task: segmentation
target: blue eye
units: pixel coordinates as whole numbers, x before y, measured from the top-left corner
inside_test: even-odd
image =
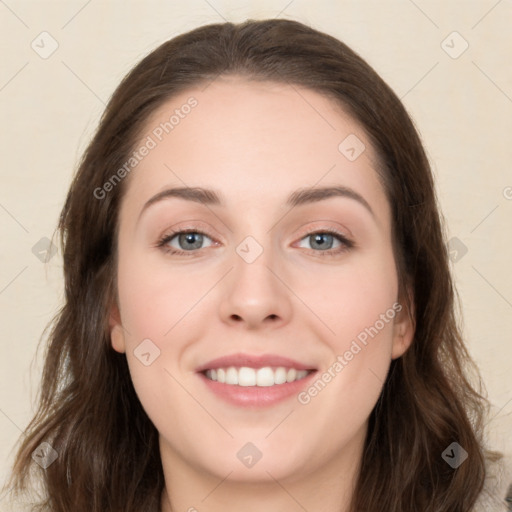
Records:
[[[310,242],[311,248],[315,249],[319,249],[323,251],[332,249],[333,245],[337,238],[332,234],[325,232],[319,232],[308,235],[301,240],[309,240]]]
[[[172,233],[162,238],[158,244],[159,247],[163,247],[166,251],[172,254],[185,254],[202,248],[202,245],[205,238],[210,239],[210,237],[199,231],[190,229],[191,230],[183,230]],[[169,244],[176,238],[178,244],[178,248]]]
[[[343,235],[335,230],[320,230],[318,231],[312,231],[306,234],[301,240],[308,240],[312,251],[314,251],[315,255],[323,257],[326,256],[335,256],[352,248],[355,244]],[[333,248],[333,246],[337,241],[337,246]]]
[[[206,240],[212,241],[212,238],[200,231],[191,228],[179,231],[176,231],[166,235],[156,245],[167,253],[175,255],[194,256],[198,254],[199,250],[205,248],[202,243]],[[305,235],[301,240],[310,240],[310,248],[306,248],[315,253],[315,256],[334,256],[354,247],[354,243],[348,239],[342,234],[334,230],[313,231]],[[175,240],[178,246],[172,244]],[[209,246],[213,245],[211,242]]]

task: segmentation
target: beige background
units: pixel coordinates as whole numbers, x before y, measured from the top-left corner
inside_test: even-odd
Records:
[[[0,0],[0,40],[2,59],[0,78],[1,139],[0,234],[3,243],[0,255],[0,380],[0,449],[2,482],[13,457],[12,447],[31,417],[41,368],[41,358],[33,362],[39,337],[62,300],[61,256],[59,251],[45,266],[31,250],[43,237],[52,237],[71,177],[109,96],[127,71],[158,44],[182,32],[207,23],[271,17],[293,18],[336,36],[360,53],[401,97],[418,126],[436,174],[438,190],[450,238],[457,237],[468,252],[452,265],[463,306],[467,342],[481,369],[493,407],[490,432],[493,446],[512,455],[512,272],[512,174],[511,170],[512,82],[511,2],[494,0],[452,1],[405,0],[389,1],[318,1],[296,0],[240,1],[205,0],[136,2],[86,1],[26,1]],[[57,50],[45,60],[31,47],[32,41],[39,52],[51,50],[50,36],[39,35],[46,30],[58,44]],[[470,46],[459,56],[466,43]]]

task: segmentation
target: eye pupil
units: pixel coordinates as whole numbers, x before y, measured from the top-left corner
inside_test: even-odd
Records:
[[[333,236],[328,234],[318,233],[314,235],[312,235],[313,241],[314,239],[314,244],[318,244],[319,249],[320,248],[326,248],[326,247],[330,248],[332,245],[332,240]],[[325,241],[326,236],[327,237],[331,238],[330,243]]]
[[[202,242],[202,235],[198,233],[186,233],[179,236],[180,247],[182,243],[191,244],[194,246],[192,247],[189,245],[184,247],[185,250],[190,249],[194,249],[201,248]],[[195,243],[194,245],[194,241],[195,239]]]

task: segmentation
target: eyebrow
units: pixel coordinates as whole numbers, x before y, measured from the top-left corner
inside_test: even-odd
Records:
[[[330,187],[312,188],[305,188],[299,189],[290,194],[284,206],[294,207],[321,201],[333,197],[342,197],[354,200],[363,205],[374,217],[375,215],[369,203],[357,192],[349,187],[341,186],[328,186]],[[152,197],[145,203],[139,215],[139,219],[146,210],[152,205],[163,200],[171,198],[178,198],[199,203],[206,205],[219,206],[225,206],[225,202],[221,199],[221,195],[213,190],[200,187],[175,187],[163,190]]]

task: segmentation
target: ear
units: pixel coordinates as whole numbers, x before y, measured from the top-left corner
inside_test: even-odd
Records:
[[[407,297],[402,297],[393,307],[397,313],[395,317],[392,348],[392,359],[396,359],[402,356],[409,348],[414,338],[415,330],[415,311],[412,291],[409,287],[406,293]]]
[[[114,304],[111,309],[109,320],[109,324],[110,336],[111,342],[113,349],[120,353],[124,353],[126,351],[124,331],[121,323],[121,319],[119,309],[117,305],[118,304]]]

